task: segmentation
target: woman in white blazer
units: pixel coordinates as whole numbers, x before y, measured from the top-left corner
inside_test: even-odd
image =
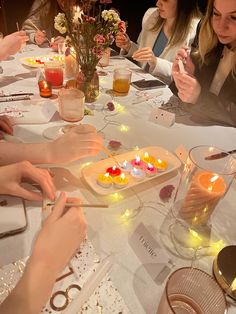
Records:
[[[121,48],[121,53],[126,56],[130,57],[139,62],[140,66],[159,78],[168,84],[171,82],[171,68],[176,54],[180,47],[187,44],[189,45],[195,36],[197,26],[199,19],[196,0],[158,0],[156,4],[157,8],[149,8],[144,14],[142,22],[142,29],[137,41],[137,44],[131,41],[126,33],[118,33],[116,37],[116,43],[117,47]]]

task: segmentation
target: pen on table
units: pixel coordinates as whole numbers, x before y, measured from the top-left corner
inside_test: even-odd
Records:
[[[30,92],[26,92],[24,93],[20,93],[6,94],[0,94],[0,97],[4,97],[19,96],[23,96],[27,95],[30,96],[35,94]]]
[[[18,95],[20,96],[1,96],[0,98],[0,102],[7,102],[14,101],[25,100],[29,100],[31,99],[29,95],[22,95],[24,96]]]
[[[236,149],[232,150],[226,152],[223,152],[207,156],[206,158],[205,156],[205,160],[211,160],[220,159],[225,157],[229,155],[230,154],[234,154],[236,153]]]
[[[80,203],[82,204],[78,203],[67,203],[66,202],[65,207],[69,207],[76,206],[81,207],[96,208],[96,207],[99,208],[107,208],[110,206],[107,204],[90,204]],[[46,204],[48,206],[54,206],[55,204],[55,202],[51,202]]]
[[[71,302],[66,309],[61,313],[66,314],[74,314],[79,312],[81,308],[93,293],[100,283],[104,277],[109,271],[112,266],[111,257],[109,254],[109,256],[102,260],[98,267],[97,268],[88,279],[84,285],[83,285],[81,290],[78,294]]]

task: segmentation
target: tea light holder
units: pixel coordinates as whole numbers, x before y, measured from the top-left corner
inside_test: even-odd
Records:
[[[134,167],[131,171],[130,173],[132,177],[133,177],[137,180],[142,180],[144,179],[146,175],[144,171],[141,169],[139,169]]]
[[[142,155],[141,160],[145,162],[146,163],[154,164],[156,161],[156,159],[152,156],[147,153],[149,152],[145,152],[143,156]]]
[[[126,172],[130,172],[132,168],[132,167],[131,163],[126,160],[122,163],[119,163],[119,165],[122,171]]]
[[[154,163],[155,169],[156,167],[158,171],[161,172],[166,170],[168,165],[166,161],[165,160],[157,159]]]
[[[149,163],[144,166],[144,171],[145,171],[147,176],[150,177],[154,176],[155,174],[156,176],[157,170],[151,163]]]
[[[112,177],[119,176],[121,174],[121,170],[116,166],[111,167],[107,168],[106,172],[109,173],[110,176]]]
[[[136,168],[143,168],[144,164],[145,163],[141,160],[140,156],[136,155],[135,159],[131,160],[131,165]]]
[[[52,96],[52,88],[50,82],[49,84],[46,80],[42,80],[38,82],[40,96],[46,98],[48,98]]]
[[[99,174],[97,179],[97,183],[101,186],[105,188],[109,188],[111,187],[113,182],[112,178],[108,172],[104,174]]]
[[[114,181],[114,186],[117,188],[122,188],[128,185],[129,181],[128,177],[126,177],[124,173],[122,173],[118,176],[114,177],[113,183]]]

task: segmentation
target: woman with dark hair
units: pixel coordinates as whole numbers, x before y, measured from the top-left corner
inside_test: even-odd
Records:
[[[29,43],[34,43],[38,45],[42,45],[49,42],[55,36],[54,42],[52,44],[52,48],[57,49],[58,42],[63,42],[64,38],[58,35],[61,35],[55,30],[54,25],[54,19],[56,15],[60,12],[62,12],[61,8],[64,4],[64,1],[60,0],[35,0],[28,15],[27,19],[23,22],[22,29],[26,31],[26,32],[29,37]]]
[[[199,34],[196,38],[197,46],[193,48],[190,55],[185,49],[180,49],[173,65],[172,73],[179,98],[186,104],[186,108],[193,114],[205,119],[208,118],[215,122],[232,126],[236,126],[236,53],[236,0],[209,0],[205,17],[202,21]],[[180,73],[179,64],[183,60],[185,69],[184,73]],[[175,92],[174,85],[172,90]]]
[[[142,22],[142,29],[137,41],[139,43],[137,44],[131,41],[126,33],[118,33],[116,37],[116,45],[122,49],[121,53],[132,58],[140,63],[142,67],[149,70],[149,72],[159,77],[167,83],[170,83],[171,79],[171,71],[172,63],[178,50],[185,44],[190,44],[196,34],[196,27],[199,20],[198,18],[197,1],[195,0],[158,0],[156,4],[157,8],[149,8],[144,15]]]

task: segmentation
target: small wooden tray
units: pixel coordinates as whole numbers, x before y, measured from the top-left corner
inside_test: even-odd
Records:
[[[114,159],[110,158],[99,161],[82,169],[81,173],[85,180],[91,188],[93,190],[97,193],[101,195],[106,195],[127,189],[134,186],[139,184],[144,183],[155,178],[160,177],[175,170],[179,168],[181,164],[180,160],[174,155],[168,151],[161,147],[149,147],[143,148],[138,151],[129,152],[114,156]],[[104,188],[100,186],[97,182],[98,174],[105,173],[107,168],[112,166],[117,165],[115,161],[122,163],[126,160],[130,162],[133,159],[135,159],[136,155],[142,156],[146,152],[157,159],[165,160],[169,164],[166,170],[162,172],[157,172],[157,174],[151,177],[146,177],[140,181],[135,179],[128,172],[124,172],[129,179],[129,184],[123,188],[120,189],[115,187],[114,184],[109,188]]]

